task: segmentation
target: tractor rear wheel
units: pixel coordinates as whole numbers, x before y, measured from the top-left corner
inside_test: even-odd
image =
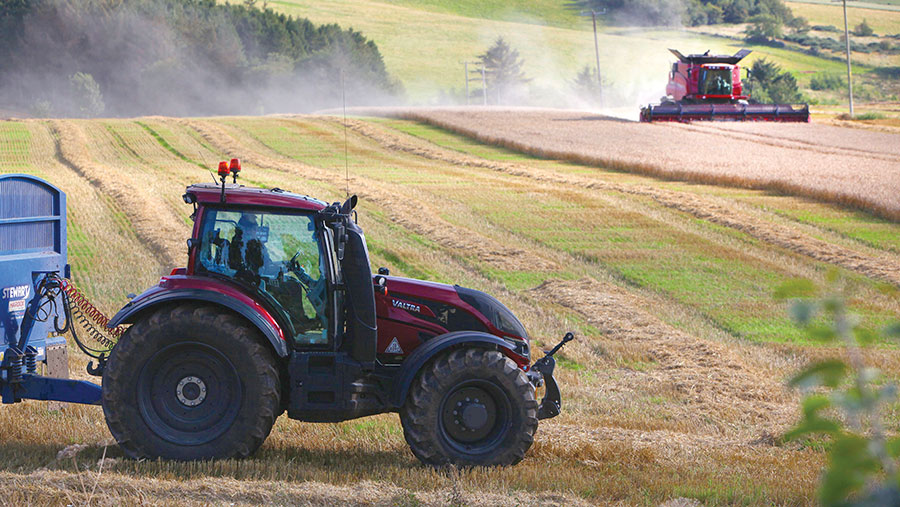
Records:
[[[132,458],[158,458],[186,460],[246,457],[255,451],[267,437],[280,411],[281,385],[275,359],[255,328],[233,314],[210,306],[182,305],[162,309],[135,323],[114,348],[104,371],[102,405],[109,429],[125,453]]]
[[[455,350],[440,357],[419,374],[400,413],[406,439],[413,453],[425,464],[439,466],[450,464],[458,466],[503,466],[517,464],[531,446],[538,423],[534,389],[520,368],[500,352],[493,350],[472,348]]]

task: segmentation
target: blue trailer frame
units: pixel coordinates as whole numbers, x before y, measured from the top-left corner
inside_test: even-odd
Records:
[[[101,386],[89,382],[37,375],[38,362],[47,360],[50,347],[65,348],[65,338],[55,333],[54,319],[65,319],[65,315],[45,314],[48,307],[61,312],[63,301],[52,307],[43,306],[45,299],[39,289],[49,277],[68,278],[69,268],[67,261],[67,239],[66,196],[60,189],[39,178],[24,174],[0,175],[0,359],[0,394],[5,405],[27,399],[49,400],[100,405]]]

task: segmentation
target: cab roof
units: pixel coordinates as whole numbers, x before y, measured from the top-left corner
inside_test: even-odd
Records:
[[[669,48],[669,51],[679,59],[682,63],[697,64],[708,64],[713,63],[736,64],[741,60],[752,52],[752,50],[742,49],[733,55],[710,55],[708,50],[705,54],[692,54],[685,56],[677,50]]]
[[[278,188],[265,189],[233,184],[225,184],[226,205],[242,205],[272,207],[291,209],[318,211],[327,207],[327,203],[311,197],[286,191]],[[185,196],[193,196],[193,201],[201,204],[218,205],[221,201],[221,185],[205,184],[195,184],[187,187]]]

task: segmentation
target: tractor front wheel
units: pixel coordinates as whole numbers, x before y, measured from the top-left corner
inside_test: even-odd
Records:
[[[455,350],[440,357],[422,371],[410,389],[410,393],[400,413],[406,439],[413,453],[425,464],[439,466],[450,464],[458,466],[504,466],[518,463],[532,444],[538,421],[534,389],[522,371],[512,361],[496,350],[473,348]]]
[[[110,431],[126,454],[134,458],[158,458],[186,460],[246,457],[257,449],[268,435],[280,410],[281,384],[273,355],[263,343],[256,329],[233,314],[208,306],[184,305],[162,309],[134,324],[113,350],[104,372],[102,405]]]

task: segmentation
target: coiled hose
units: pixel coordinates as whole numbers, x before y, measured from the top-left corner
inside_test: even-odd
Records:
[[[121,326],[111,329],[106,327],[111,320],[92,304],[71,280],[62,278],[55,274],[51,274],[44,278],[38,288],[38,292],[42,299],[35,320],[46,321],[51,314],[57,314],[53,321],[56,333],[63,334],[70,331],[76,344],[82,352],[91,357],[99,360],[101,368],[110,352],[126,329]],[[101,348],[94,348],[84,343],[78,335],[72,322],[77,322],[91,340],[99,344]],[[65,318],[64,322],[61,326],[57,305],[57,298],[62,298],[62,307]],[[93,369],[89,364],[89,372]]]

